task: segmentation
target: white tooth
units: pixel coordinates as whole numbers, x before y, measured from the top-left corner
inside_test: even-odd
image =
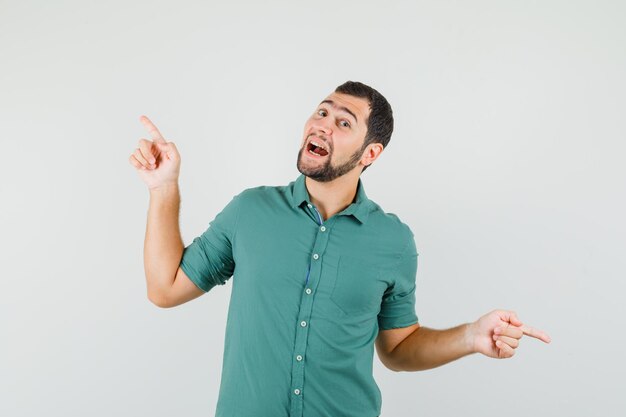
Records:
[[[320,147],[326,150],[328,150],[325,147],[314,141],[311,141],[311,143],[318,147]]]

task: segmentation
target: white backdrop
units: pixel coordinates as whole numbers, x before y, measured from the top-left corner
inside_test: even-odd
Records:
[[[417,311],[422,326],[445,328],[473,320],[495,308],[515,309],[522,321],[550,333],[551,345],[525,337],[512,360],[497,360],[474,355],[430,371],[394,374],[375,360],[375,375],[383,395],[383,416],[623,416],[626,409],[621,378],[626,370],[622,352],[626,256],[625,137],[626,5],[619,1],[476,1],[468,2],[258,1],[212,2],[170,1],[0,1],[0,416],[206,416],[214,414],[219,386],[226,316],[232,282],[175,309],[160,309],[147,300],[143,267],[143,245],[149,194],[128,160],[141,137],[148,137],[138,117],[146,113],[181,153],[181,232],[187,246],[234,195],[251,186],[286,184],[297,177],[296,158],[305,120],[324,97],[345,80],[359,80],[379,90],[393,106],[396,127],[388,148],[362,177],[368,196],[412,227],[419,253]]]

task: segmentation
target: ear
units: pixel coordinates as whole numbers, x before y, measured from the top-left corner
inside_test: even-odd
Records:
[[[371,164],[377,159],[384,149],[382,143],[373,143],[368,145],[363,155],[362,160],[363,164],[367,166]]]

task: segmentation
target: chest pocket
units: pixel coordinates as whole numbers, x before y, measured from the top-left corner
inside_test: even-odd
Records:
[[[339,259],[334,279],[334,283],[330,298],[332,302],[346,314],[356,314],[367,313],[378,314],[382,300],[382,297],[387,286],[385,282],[380,278],[379,270],[373,265],[366,262],[359,258],[343,255]]]

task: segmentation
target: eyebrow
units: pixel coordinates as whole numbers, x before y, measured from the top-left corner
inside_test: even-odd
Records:
[[[320,105],[326,103],[327,103],[334,107],[338,107],[340,111],[341,110],[350,114],[355,120],[358,124],[358,120],[355,114],[347,108],[343,106],[336,106],[334,102],[331,100],[323,100],[320,104]]]

